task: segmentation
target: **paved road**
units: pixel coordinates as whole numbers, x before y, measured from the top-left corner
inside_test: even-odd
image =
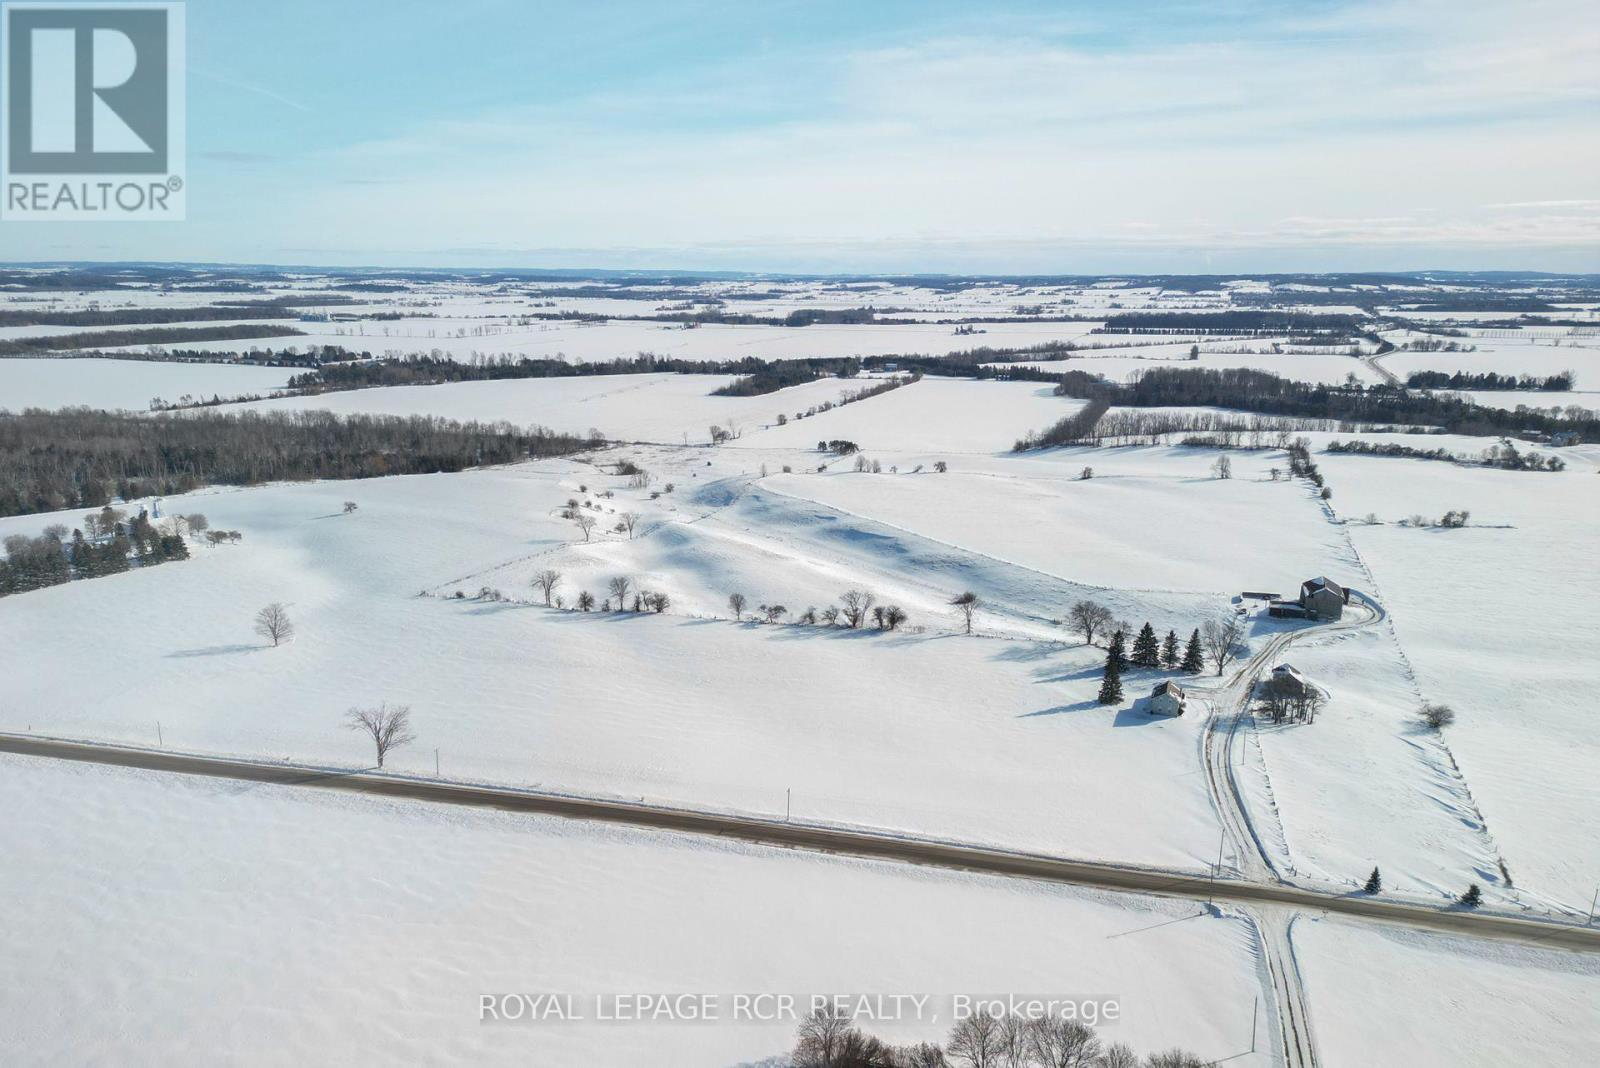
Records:
[[[1330,893],[1275,883],[1223,879],[996,849],[875,832],[790,823],[772,819],[404,777],[372,772],[347,772],[301,765],[258,762],[1,733],[0,752],[297,787],[336,790],[382,797],[548,815],[741,840],[766,845],[1115,890],[1250,905],[1276,905],[1469,936],[1600,953],[1600,928],[1489,912],[1448,909],[1378,897]]]

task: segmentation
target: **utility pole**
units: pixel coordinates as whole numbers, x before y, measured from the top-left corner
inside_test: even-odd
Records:
[[[1255,999],[1253,1008],[1252,1019],[1252,1034],[1250,1052],[1256,1052],[1257,1023],[1259,1011],[1259,993]]]
[[[1596,893],[1592,901],[1590,913],[1586,922],[1586,926],[1591,925],[1594,920],[1597,904],[1600,904],[1600,888],[1597,888]]]
[[[786,803],[785,822],[789,822],[790,818],[792,795],[792,788],[786,787]]]
[[[164,741],[160,724],[158,719],[156,723],[158,734],[158,748],[164,748]]]
[[[436,778],[440,777],[440,772],[439,749],[435,747],[436,773]]]

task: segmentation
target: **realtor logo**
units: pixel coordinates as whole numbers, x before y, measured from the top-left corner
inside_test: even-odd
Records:
[[[0,65],[3,69],[0,146],[0,217],[7,220],[180,219],[184,218],[184,8],[182,3],[71,3],[7,0],[0,4]]]

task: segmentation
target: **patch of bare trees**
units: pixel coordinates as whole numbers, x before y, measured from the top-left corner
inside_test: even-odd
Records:
[[[794,1068],[1213,1068],[1215,1063],[1178,1048],[1141,1058],[1129,1047],[1121,1043],[1105,1044],[1091,1025],[1050,1013],[1036,1017],[978,1012],[956,1021],[943,1046],[932,1043],[892,1046],[858,1028],[848,1016],[826,1007],[810,1014],[800,1024],[791,1060]]]
[[[736,622],[741,620],[747,601],[743,594],[736,592],[728,596],[728,604],[729,608],[734,614]]]

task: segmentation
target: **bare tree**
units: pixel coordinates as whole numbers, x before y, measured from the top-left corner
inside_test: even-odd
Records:
[[[645,595],[644,600],[644,605],[657,614],[664,613],[671,604],[670,596],[664,592],[658,592]]]
[[[620,522],[625,529],[631,541],[637,524],[641,517],[639,513],[631,511],[622,513],[619,517]]]
[[[589,541],[591,533],[596,524],[595,519],[591,516],[579,514],[574,516],[574,521],[582,533],[585,542]]]
[[[626,598],[632,587],[631,579],[624,576],[618,576],[611,579],[608,584],[608,590],[615,602],[618,611],[625,611]]]
[[[1215,477],[1220,480],[1224,480],[1231,479],[1232,471],[1232,465],[1231,458],[1225,454],[1219,456],[1213,465],[1212,470]]]
[[[974,613],[981,603],[980,598],[971,591],[966,591],[952,598],[948,603],[956,608],[963,618],[965,626],[965,632],[970,635],[972,631]]]
[[[870,592],[857,589],[850,589],[841,596],[844,617],[849,629],[860,629],[876,599]]]
[[[344,514],[354,513],[358,508],[357,502],[347,500],[343,502],[343,510]]]
[[[747,602],[746,597],[741,593],[736,592],[729,595],[728,600],[729,609],[734,613],[736,621],[742,620],[742,613],[746,606]]]
[[[770,624],[774,624],[778,623],[782,616],[787,613],[787,608],[780,604],[764,605],[760,605],[760,610],[765,617],[766,622]]]
[[[1120,1043],[1115,1043],[1101,1052],[1095,1068],[1140,1068],[1140,1058],[1128,1045]]]
[[[1089,1068],[1100,1064],[1101,1044],[1092,1028],[1078,1021],[1054,1016],[1045,1016],[1029,1021],[1027,1030],[1028,1048],[1034,1063],[1046,1068]]]
[[[577,605],[581,612],[588,612],[592,611],[595,605],[595,598],[588,590],[581,591],[577,600]]]
[[[190,531],[197,532],[203,532],[209,529],[209,521],[205,515],[201,513],[194,513],[183,518]]]
[[[1447,705],[1436,703],[1425,703],[1419,713],[1426,727],[1435,730],[1439,730],[1454,723],[1457,714]]]
[[[381,769],[389,752],[416,740],[409,728],[410,708],[404,705],[388,706],[385,702],[374,708],[352,707],[346,714],[348,729],[362,731],[371,737],[375,745],[377,766]]]
[[[275,602],[259,610],[255,617],[254,624],[255,632],[265,638],[269,639],[275,648],[294,635],[294,627],[284,604]]]
[[[954,1026],[947,1041],[948,1052],[953,1060],[970,1068],[999,1068],[1001,1049],[1000,1033],[1001,1027],[1000,1020],[995,1016],[985,1012],[978,1012],[963,1019]]]
[[[1205,621],[1201,631],[1202,643],[1219,676],[1240,651],[1244,627],[1241,617],[1231,614],[1223,617]]]
[[[908,616],[904,610],[896,605],[887,605],[883,611],[883,625],[886,630],[892,632],[907,620]]]
[[[1095,634],[1111,626],[1113,619],[1113,614],[1109,608],[1092,601],[1079,601],[1071,607],[1069,616],[1075,628],[1083,634],[1085,644],[1092,644]]]
[[[535,574],[531,584],[542,592],[545,606],[549,607],[553,604],[554,591],[559,585],[562,577],[559,571],[552,569],[545,569]]]

